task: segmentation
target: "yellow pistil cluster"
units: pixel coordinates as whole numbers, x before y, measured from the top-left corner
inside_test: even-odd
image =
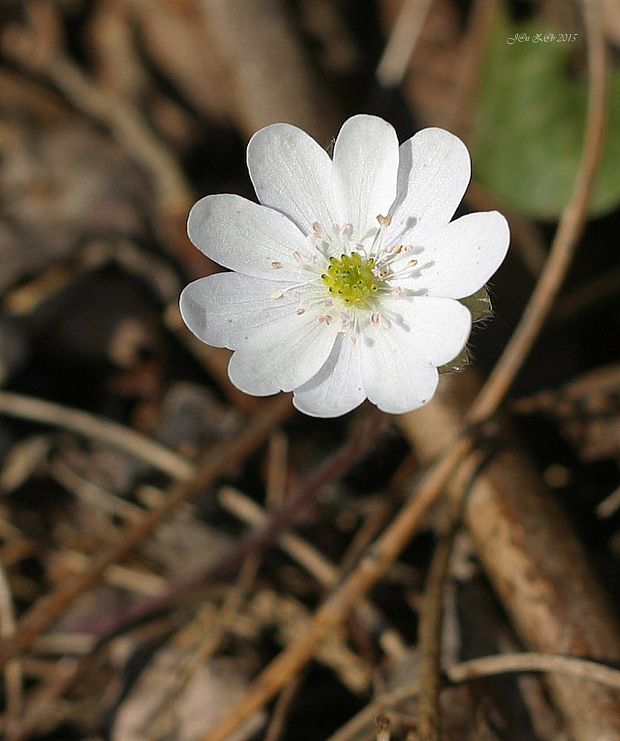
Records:
[[[332,294],[339,298],[347,305],[359,307],[371,307],[374,294],[377,292],[382,282],[374,273],[376,266],[374,259],[363,258],[359,253],[355,252],[350,255],[341,254],[340,258],[331,257],[329,261],[329,269],[321,276],[324,283]]]

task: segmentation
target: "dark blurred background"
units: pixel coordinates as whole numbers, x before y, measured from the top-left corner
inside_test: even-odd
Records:
[[[245,143],[254,130],[276,121],[294,122],[328,149],[344,119],[366,111],[389,119],[403,140],[424,126],[443,126],[463,137],[473,153],[473,182],[459,213],[499,208],[511,221],[513,240],[508,259],[489,287],[495,317],[472,336],[471,353],[480,374],[490,370],[513,330],[544,263],[559,218],[570,196],[582,150],[588,90],[585,32],[579,5],[570,0],[0,0],[0,390],[102,415],[162,443],[192,461],[239,432],[261,404],[233,389],[226,376],[227,353],[200,345],[183,326],[177,310],[178,293],[188,281],[218,269],[189,244],[185,231],[186,214],[197,197],[225,191],[254,198],[245,166]],[[57,629],[57,644],[40,645],[9,686],[1,720],[10,739],[198,739],[210,712],[200,705],[209,696],[217,706],[240,694],[246,682],[304,622],[279,624],[268,610],[306,612],[320,597],[313,583],[280,554],[265,558],[255,591],[264,601],[247,608],[213,660],[195,675],[194,695],[182,691],[159,730],[144,730],[152,699],[196,636],[184,634],[155,662],[155,647],[201,615],[205,622],[223,595],[213,586],[206,599],[147,632],[124,637],[82,688],[41,715],[39,692],[55,682],[59,658],[88,654],[89,619],[123,609],[171,584],[188,565],[203,566],[238,541],[243,526],[208,494],[200,496],[102,585],[82,594]],[[615,593],[620,539],[618,458],[620,453],[620,124],[620,1],[602,0],[603,26],[611,62],[608,138],[584,236],[561,297],[507,404],[526,447],[575,524],[604,583]],[[7,589],[3,634],[11,633],[11,622],[118,538],[126,524],[164,496],[165,475],[110,446],[73,436],[57,421],[7,410],[0,399],[0,550]],[[331,488],[302,524],[314,545],[338,560],[409,450],[402,433],[393,427],[372,455]],[[340,637],[341,660],[314,662],[280,739],[323,739],[369,699],[369,678],[359,680],[347,641]],[[270,488],[269,461],[285,457],[289,477],[304,476],[350,433],[355,414],[337,421],[295,418],[230,479],[259,502]],[[409,642],[416,640],[416,606],[433,541],[430,531],[419,537],[390,582],[375,595],[385,614]],[[451,738],[561,738],[535,731],[522,703],[501,698],[486,725],[455,724]],[[466,593],[470,611],[483,608],[503,625],[501,611],[482,579],[483,600]],[[381,652],[375,644],[360,649],[366,665],[381,668]],[[131,694],[147,667],[152,675]],[[243,738],[265,738],[255,729]]]

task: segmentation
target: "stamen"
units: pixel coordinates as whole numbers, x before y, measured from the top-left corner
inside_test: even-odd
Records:
[[[329,266],[327,270],[321,277],[329,292],[336,295],[346,304],[362,308],[370,308],[373,302],[373,296],[382,284],[382,280],[376,273],[376,265],[374,259],[367,259],[358,252],[354,252],[349,255],[343,253],[338,257],[332,256],[329,260]]]
[[[283,268],[283,264],[280,262],[275,261],[271,263],[272,270],[273,269],[279,269]]]

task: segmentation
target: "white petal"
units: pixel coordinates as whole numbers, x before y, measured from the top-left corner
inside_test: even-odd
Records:
[[[458,299],[469,296],[481,288],[497,270],[506,256],[510,238],[509,227],[505,218],[496,211],[468,214],[454,221],[434,234],[419,252],[413,251],[418,262],[411,277],[398,281],[398,285],[413,291],[424,291],[431,295]],[[396,263],[394,269],[401,267]]]
[[[258,279],[232,272],[212,275],[195,281],[187,286],[181,294],[180,301],[181,314],[187,326],[202,341],[213,346],[236,349],[257,329],[274,321],[284,315],[294,313],[299,303],[299,296],[293,291],[281,294],[290,284]]]
[[[427,128],[416,134],[400,146],[396,202],[392,209],[392,228],[389,241],[405,241],[404,232],[409,232],[406,241],[414,241],[414,235],[425,233],[449,223],[464,195],[471,176],[471,165],[469,153],[465,145],[458,137],[440,128]]]
[[[410,341],[410,334],[397,325],[388,328],[379,326],[367,331],[360,337],[362,358],[362,376],[365,391],[369,399],[383,411],[394,414],[404,413],[423,406],[433,397],[438,381],[438,371],[431,363],[419,357],[415,351],[415,347]]]
[[[250,276],[278,281],[307,282],[308,274],[294,258],[293,252],[307,250],[307,240],[295,225],[280,213],[235,195],[224,194],[207,196],[196,203],[189,214],[188,233],[191,240],[198,248],[214,261],[228,268]]]
[[[306,234],[311,232],[313,223],[317,221],[327,230],[340,221],[333,202],[331,187],[332,162],[328,154],[318,143],[302,130],[289,124],[278,123],[266,127],[255,133],[248,144],[247,161],[250,176],[260,202],[286,215]]]
[[[396,180],[398,165],[398,139],[392,126],[381,118],[367,115],[357,115],[344,122],[334,146],[333,181],[334,194],[344,223],[350,223],[353,227],[352,238],[360,240],[371,230],[376,230],[378,226],[376,216],[381,215],[386,216],[396,196]]]
[[[232,356],[228,370],[229,376],[234,385],[246,393],[260,396],[273,394],[280,390],[289,391],[301,386],[318,372],[331,352],[340,324],[334,321],[329,325],[319,323],[316,315],[309,312],[300,316],[293,312],[257,329]]]
[[[382,313],[386,314],[393,326],[399,333],[399,341],[406,345],[418,357],[430,362],[433,366],[440,366],[457,357],[464,347],[471,331],[471,315],[468,309],[456,300],[438,297],[403,297],[383,299],[381,303]]]
[[[327,418],[339,416],[347,413],[359,405],[366,397],[362,383],[359,344],[353,344],[349,335],[340,334],[337,338],[329,358],[315,376],[302,386],[294,390],[293,405],[300,411],[311,416]]]

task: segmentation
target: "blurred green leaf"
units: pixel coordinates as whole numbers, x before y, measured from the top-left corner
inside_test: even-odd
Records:
[[[479,291],[468,297],[459,300],[461,303],[468,308],[472,316],[472,322],[475,323],[490,318],[493,312],[491,300],[486,287],[482,287]]]
[[[474,159],[477,179],[508,206],[534,217],[554,219],[559,215],[570,197],[582,150],[587,100],[587,84],[581,79],[575,79],[575,70],[571,66],[584,44],[559,41],[560,32],[531,24],[511,24],[499,13],[493,30],[481,84],[481,95],[473,135]],[[592,214],[600,214],[610,210],[620,202],[620,73],[614,72],[610,81],[610,112],[606,145],[590,209]],[[534,36],[546,32],[555,34],[555,40],[534,43]],[[531,40],[509,44],[506,40],[518,33],[527,34]]]
[[[482,321],[491,317],[493,312],[491,301],[486,287],[482,287],[480,290],[468,297],[459,300],[461,303],[468,308],[472,316],[472,322],[474,323]],[[440,374],[458,372],[471,363],[471,353],[466,345],[458,356],[448,363],[438,368]]]
[[[445,365],[438,367],[438,372],[443,375],[444,374],[457,372],[463,370],[471,361],[471,354],[466,346],[457,357]]]

